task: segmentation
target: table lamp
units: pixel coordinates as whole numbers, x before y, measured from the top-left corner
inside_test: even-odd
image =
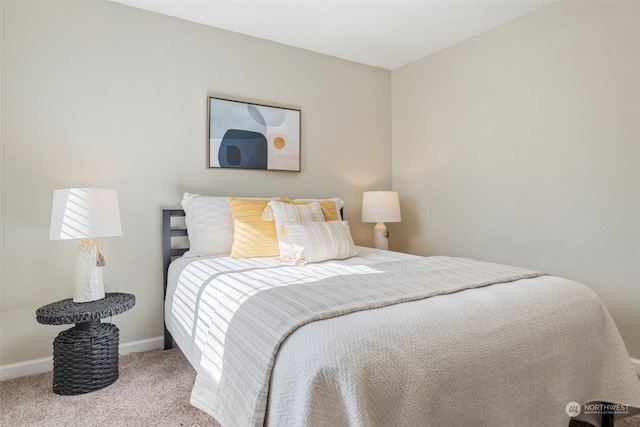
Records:
[[[398,193],[394,191],[368,191],[363,193],[363,200],[361,221],[366,222],[375,222],[374,233],[374,246],[379,249],[388,250],[388,238],[389,234],[384,222],[401,222],[401,217]]]
[[[82,239],[76,254],[75,286],[73,302],[78,303],[94,301],[105,297],[102,273],[102,268],[105,264],[103,255],[93,238],[101,237],[118,236],[122,234],[118,199],[116,190],[96,188],[73,188],[54,191],[50,230],[50,240]]]

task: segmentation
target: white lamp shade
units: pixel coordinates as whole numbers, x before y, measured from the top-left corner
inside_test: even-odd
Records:
[[[401,217],[398,193],[394,191],[371,191],[363,193],[362,215],[361,220],[364,222],[401,222]]]
[[[77,239],[99,237],[118,236],[122,234],[117,191],[108,189],[94,188],[74,188],[70,189],[54,190],[53,204],[51,216],[50,239],[55,240]]]

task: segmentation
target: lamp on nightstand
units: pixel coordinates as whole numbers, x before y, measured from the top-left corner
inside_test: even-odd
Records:
[[[73,299],[75,303],[95,301],[105,297],[102,273],[102,268],[105,264],[103,255],[93,238],[101,237],[118,236],[122,234],[118,199],[116,190],[96,188],[73,188],[54,191],[50,231],[50,240],[82,239],[76,254],[75,289]]]
[[[388,250],[388,238],[389,234],[384,222],[401,222],[401,217],[398,193],[394,191],[369,191],[363,193],[362,215],[361,220],[364,222],[375,222],[374,233],[374,246],[379,249]]]

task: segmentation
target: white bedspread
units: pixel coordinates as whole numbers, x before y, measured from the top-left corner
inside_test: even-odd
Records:
[[[267,416],[269,425],[363,425],[496,425],[567,426],[569,419],[564,407],[570,402],[606,401],[640,406],[640,385],[630,366],[628,355],[610,317],[596,296],[587,287],[551,276],[499,284],[307,323],[287,338],[277,354],[270,379]],[[270,280],[275,276],[285,277],[289,283],[308,283],[317,277],[343,276],[350,285],[353,277],[359,276],[372,284],[380,266],[344,266],[339,263],[319,269],[309,277],[310,270],[260,262],[239,272],[216,274],[219,283],[212,281],[197,290],[203,297],[198,304],[212,306],[211,325],[202,325],[205,352],[191,402],[216,417],[225,426],[262,425],[264,412],[250,410],[251,416],[246,417],[246,406],[252,407],[253,397],[243,394],[242,381],[262,381],[253,373],[243,379],[221,370],[221,360],[232,355],[231,360],[250,369],[250,358],[254,360],[259,336],[254,334],[248,342],[230,341],[224,345],[228,333],[242,336],[244,324],[235,332],[233,313],[258,290],[279,287],[283,281]],[[258,406],[266,409],[267,395],[258,393]],[[229,312],[218,301],[226,299],[233,302]],[[290,321],[290,313],[281,319],[284,324]],[[238,349],[248,345],[245,357]],[[204,266],[190,269],[204,272]]]

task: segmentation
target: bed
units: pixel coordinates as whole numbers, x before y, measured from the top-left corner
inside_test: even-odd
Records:
[[[640,405],[640,384],[613,321],[595,294],[583,285],[564,279],[513,267],[451,257],[422,257],[356,246],[357,256],[306,264],[279,262],[271,258],[232,258],[225,254],[189,257],[190,247],[176,247],[175,240],[187,237],[187,227],[176,225],[172,218],[185,216],[184,209],[163,210],[163,249],[165,309],[165,348],[171,348],[175,342],[198,373],[190,403],[215,417],[224,427],[252,425],[360,425],[365,426],[408,425],[497,425],[566,426],[573,417],[600,425],[614,425],[608,409],[623,411]],[[609,402],[606,407],[583,406],[590,402]],[[422,286],[426,275],[431,281],[426,291]]]

